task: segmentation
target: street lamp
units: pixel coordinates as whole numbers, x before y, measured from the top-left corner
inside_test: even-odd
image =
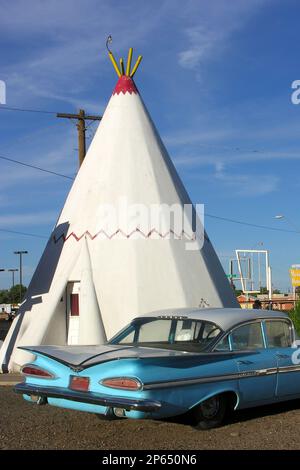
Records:
[[[16,272],[20,271],[16,268],[12,269],[8,269],[9,272],[12,272],[12,287],[14,288],[15,284],[15,272]],[[14,303],[14,289],[13,290],[12,303]]]
[[[17,272],[20,270],[16,268],[12,269],[8,269],[9,272],[12,272],[12,287],[16,286],[15,285],[15,272]]]
[[[294,224],[291,220],[284,215],[282,214],[277,214],[279,215],[275,215],[274,217],[276,220],[280,220],[285,219],[288,224],[292,227],[298,232],[300,232],[300,231],[299,227]]]
[[[19,264],[20,284],[20,304],[22,300],[22,255],[24,254],[28,254],[28,251],[24,251],[24,250],[22,251],[14,251],[14,255],[15,254],[19,255]]]
[[[0,272],[4,272],[6,270],[2,268],[1,267]]]
[[[1,270],[0,268],[0,272],[4,272],[6,270],[2,268]]]

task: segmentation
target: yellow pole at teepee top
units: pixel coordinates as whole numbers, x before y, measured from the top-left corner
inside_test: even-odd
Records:
[[[123,75],[125,74],[124,69],[124,65],[123,58],[120,58],[120,66],[121,74]]]
[[[118,76],[119,78],[121,75],[121,73],[119,69],[115,59],[111,51],[109,51],[109,57],[111,61]]]
[[[119,67],[118,65],[113,55],[113,54],[109,48],[109,44],[112,42],[112,37],[108,36],[106,43],[106,47],[108,51],[109,55],[109,57],[118,76],[119,77],[124,76],[125,74],[125,70],[123,58],[119,58]],[[132,70],[131,69],[131,65],[133,52],[133,48],[129,48],[126,67],[126,76],[132,78],[136,72],[142,59],[142,55],[139,55],[135,64]]]
[[[132,60],[133,48],[130,48],[128,54],[127,62],[126,73],[127,76],[130,76],[131,60]]]
[[[142,56],[140,56],[142,55],[138,56],[138,58],[130,74],[131,79],[132,78],[137,70],[138,67],[142,59]]]

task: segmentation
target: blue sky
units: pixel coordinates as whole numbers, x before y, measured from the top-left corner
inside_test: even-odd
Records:
[[[143,54],[143,61],[134,79],[194,203],[205,203],[206,213],[252,223],[293,230],[292,224],[300,229],[299,201],[300,179],[300,107],[291,103],[291,83],[300,77],[298,53],[298,20],[300,13],[300,2],[289,0],[196,0],[140,1],[102,0],[15,0],[11,2],[0,0],[0,40],[1,56],[0,77],[7,85],[7,106],[74,113],[80,106],[90,113],[102,113],[116,81],[116,76],[107,58],[105,40],[110,33],[113,37],[112,48],[116,56],[126,56],[128,47],[133,46],[136,54]],[[71,185],[71,181],[0,160],[0,229],[27,232],[47,237],[42,238],[0,233],[0,268],[17,268],[18,260],[12,251],[23,249],[30,251],[24,261],[24,281],[28,284]],[[0,110],[0,155],[72,176],[77,173],[77,140],[75,124],[48,114],[26,113]],[[226,270],[228,261],[236,248],[252,248],[263,242],[263,247],[270,250],[274,287],[286,289],[290,286],[288,274],[289,265],[300,262],[300,233],[276,232],[234,224],[207,217],[205,222],[208,233]],[[0,288],[9,286],[12,278],[8,273],[0,273]],[[274,220],[275,214],[284,214],[286,219]]]

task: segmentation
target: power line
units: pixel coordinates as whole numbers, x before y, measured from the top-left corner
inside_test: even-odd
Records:
[[[59,173],[49,170],[36,166],[29,164],[13,159],[0,155],[0,159],[14,163],[27,167],[41,171],[47,173],[57,176],[63,177],[69,179],[74,180],[74,177],[73,177]]]
[[[232,219],[211,214],[205,213],[205,216],[211,218],[222,221],[252,227],[261,229],[274,231],[288,233],[295,233],[300,234],[300,232],[296,230],[291,230],[279,228],[257,224],[246,222],[240,220]],[[40,171],[57,176],[73,180],[76,178],[56,172],[32,165],[13,159],[0,155],[0,159],[14,163]],[[45,238],[47,237],[38,235],[12,231],[8,230],[0,229],[0,231],[25,235],[34,236]]]
[[[300,234],[300,232],[295,230],[291,230],[267,226],[256,224],[249,223],[233,219],[218,216],[205,213],[205,217],[213,218],[221,221],[233,223],[252,227],[267,230],[277,231],[282,232]],[[0,228],[0,232],[3,232],[15,234],[28,236],[40,238],[44,239],[48,238],[47,236],[36,234],[5,229]]]
[[[208,217],[228,222],[258,228],[268,230],[283,232],[300,234],[300,232],[296,230],[291,230],[262,225],[245,222],[233,219],[218,216],[206,213],[205,212],[205,217]]]
[[[23,112],[37,113],[50,114],[54,114],[56,115],[57,113],[53,111],[41,110],[32,109],[20,108],[14,107],[0,106],[0,110],[14,111]]]
[[[15,234],[20,235],[30,236],[32,237],[45,239],[49,237],[43,236],[45,235],[41,235],[30,233],[17,231],[6,229],[1,229],[0,227],[0,232]]]
[[[259,153],[268,153],[268,149],[255,149],[245,148],[238,146],[225,146],[221,145],[211,144],[199,143],[198,141],[198,145],[209,149],[216,149],[228,151],[242,152]],[[0,106],[0,111],[3,110],[20,112],[39,113],[46,114],[55,115],[62,114],[57,112],[48,110],[42,110],[14,107],[9,107],[4,105]]]

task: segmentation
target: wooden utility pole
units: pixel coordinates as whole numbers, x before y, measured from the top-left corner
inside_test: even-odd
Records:
[[[86,115],[84,110],[80,109],[78,114],[61,113],[57,113],[57,117],[60,118],[77,119],[78,121],[77,125],[78,135],[78,147],[79,167],[80,167],[85,157],[86,153],[86,126],[85,121],[100,121],[102,118],[102,116]]]

